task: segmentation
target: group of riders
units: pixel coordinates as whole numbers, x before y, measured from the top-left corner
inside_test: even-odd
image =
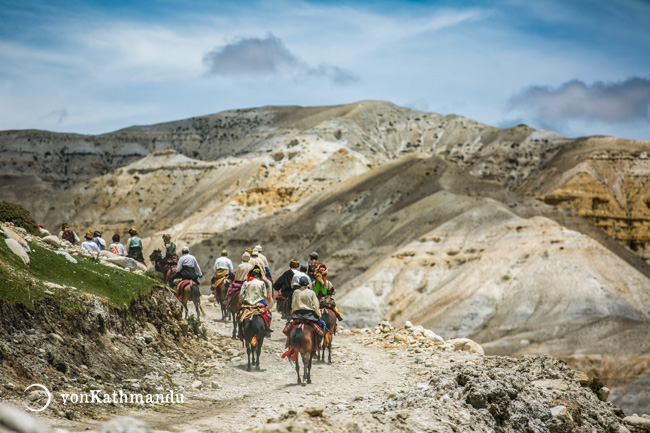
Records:
[[[129,257],[145,265],[143,254],[142,242],[136,229],[132,227],[128,232],[130,237],[126,247],[120,242],[121,238],[120,234],[116,233],[112,236],[112,243],[107,245],[107,242],[102,238],[102,234],[100,230],[89,231],[85,234],[85,238],[82,243],[75,231],[71,229],[67,223],[63,223],[59,235],[60,239],[73,245],[79,244],[82,249],[98,254],[105,250],[117,255]]]
[[[321,337],[327,329],[327,324],[320,320],[323,309],[331,310],[339,321],[343,319],[336,306],[334,298],[335,288],[327,278],[328,272],[327,266],[319,261],[318,253],[312,251],[309,261],[302,265],[295,259],[290,261],[288,269],[274,281],[271,274],[268,261],[260,244],[252,248],[247,248],[241,257],[241,263],[235,268],[227,250],[222,250],[220,256],[215,260],[211,282],[211,288],[216,302],[223,302],[222,312],[228,311],[236,300],[242,303],[235,319],[240,326],[238,334],[242,339],[241,324],[246,318],[256,315],[263,317],[266,328],[266,337],[271,333],[272,316],[270,309],[273,305],[273,293],[275,293],[276,308],[283,320],[288,320],[283,332],[288,335],[292,327],[298,324],[310,324]],[[159,259],[152,255],[156,269],[166,274],[166,282],[172,288],[177,287],[177,297],[181,297],[181,282],[188,279],[197,283],[203,275],[197,260],[189,251],[188,247],[182,248],[180,257],[176,255],[176,245],[172,242],[169,234],[165,233]],[[220,290],[225,295],[219,300]],[[330,329],[332,333],[336,330]]]
[[[312,251],[308,262],[301,265],[298,260],[291,260],[288,268],[276,281],[272,279],[268,260],[262,252],[262,245],[257,245],[243,252],[240,264],[235,268],[225,248],[215,262],[211,286],[216,300],[222,303],[222,313],[226,319],[226,311],[233,311],[233,304],[239,305],[235,319],[239,327],[239,336],[243,341],[242,324],[248,317],[259,316],[263,319],[266,337],[271,333],[273,294],[275,292],[277,310],[287,322],[283,332],[287,337],[287,347],[291,346],[290,337],[292,329],[298,326],[310,326],[321,339],[336,332],[336,319],[329,320],[330,316],[343,321],[334,301],[335,288],[327,278],[328,272],[327,266],[319,261],[318,253]],[[199,280],[203,275],[197,260],[190,252],[188,246],[183,246],[179,257],[169,234],[163,234],[163,248],[154,250],[150,258],[156,269],[163,274],[165,282],[172,288],[177,288],[176,295],[181,299],[186,286],[191,284],[200,297],[198,289]],[[120,243],[120,235],[114,233],[111,244],[107,245],[100,231],[88,231],[80,248],[97,253],[106,250],[118,255],[130,257],[143,264],[144,260],[141,240],[135,227],[128,231],[130,238],[126,247]],[[64,223],[59,234],[60,239],[74,245],[81,242],[75,232]],[[324,311],[328,313],[328,321],[320,321]],[[223,299],[219,299],[219,293],[224,293]]]

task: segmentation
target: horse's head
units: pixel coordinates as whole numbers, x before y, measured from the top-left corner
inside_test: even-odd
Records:
[[[155,248],[149,257],[150,261],[154,264],[155,270],[160,272],[159,265],[160,260],[162,259],[161,251],[160,249],[156,249]]]

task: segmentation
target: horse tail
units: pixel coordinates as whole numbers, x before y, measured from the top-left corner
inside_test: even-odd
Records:
[[[304,341],[304,335],[303,331],[302,326],[297,326],[291,333],[291,345],[295,347],[299,347],[303,345]]]
[[[198,284],[194,283],[192,283],[191,286],[191,293],[192,297],[196,299],[200,299],[201,295],[200,290]]]
[[[199,302],[199,308],[201,312],[202,317],[206,317],[206,314],[201,304]]]

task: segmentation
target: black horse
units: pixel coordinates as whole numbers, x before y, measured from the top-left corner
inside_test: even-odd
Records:
[[[320,344],[321,351],[319,355],[319,360],[325,362],[325,349],[329,350],[328,351],[328,364],[331,364],[331,355],[332,341],[333,337],[336,327],[337,319],[335,313],[331,309],[327,308],[323,308],[321,311],[321,321],[324,326],[324,334]]]
[[[243,335],[248,358],[248,362],[247,371],[251,371],[251,365],[255,366],[256,370],[260,370],[260,363],[259,359],[266,331],[266,327],[264,319],[259,315],[254,315],[243,320],[242,327]]]

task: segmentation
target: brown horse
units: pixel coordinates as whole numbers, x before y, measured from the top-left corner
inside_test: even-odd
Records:
[[[306,382],[301,381],[299,362],[297,356],[295,360],[297,377],[297,383],[303,385],[311,383],[311,378],[310,376],[312,360],[318,348],[318,336],[312,325],[307,322],[301,322],[291,330],[288,339],[288,345],[294,352],[294,354],[299,354],[302,359],[304,370],[303,377]]]
[[[336,314],[331,309],[327,308],[321,308],[321,321],[324,325],[324,335],[322,340],[320,348],[321,350],[319,355],[323,357],[318,359],[325,362],[325,349],[329,350],[328,351],[328,364],[331,364],[331,354],[332,340],[334,335],[336,331],[337,321]]]
[[[227,308],[231,315],[233,326],[232,339],[238,339],[238,325],[237,316],[240,310],[242,305],[242,301],[239,295],[240,292],[236,292],[231,295],[229,295],[226,301]]]
[[[224,279],[215,287],[214,292],[215,300],[220,306],[222,314],[222,320],[228,321],[230,317],[230,313],[227,308],[226,305],[227,292],[231,285],[230,279]]]
[[[175,271],[175,267],[178,260],[178,256],[167,257],[163,258],[160,249],[155,249],[149,257],[150,261],[154,264],[155,270],[159,272],[163,275],[164,283],[167,284],[170,276]]]
[[[196,310],[196,317],[199,318],[201,314],[204,318],[206,315],[200,303],[200,299],[201,295],[199,287],[197,283],[191,280],[182,280],[178,285],[174,285],[178,292],[178,286],[181,285],[181,293],[179,299],[182,305],[183,309],[185,313],[185,318],[189,317],[189,313],[187,305],[188,300],[193,300]]]

